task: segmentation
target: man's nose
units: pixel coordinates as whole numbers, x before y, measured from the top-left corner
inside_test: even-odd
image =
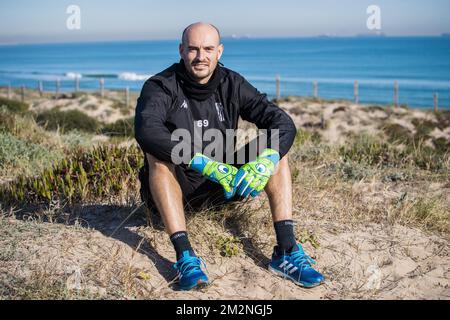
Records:
[[[201,49],[197,51],[197,59],[201,61],[203,61],[205,58],[205,51]]]

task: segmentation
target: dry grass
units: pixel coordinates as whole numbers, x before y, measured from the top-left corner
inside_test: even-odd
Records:
[[[0,208],[0,299],[255,299],[418,298],[450,298],[448,267],[450,220],[449,156],[446,149],[435,148],[416,138],[416,132],[391,123],[396,125],[380,125],[386,135],[345,133],[346,144],[329,144],[319,127],[309,126],[307,130],[299,130],[289,157],[293,180],[293,216],[296,223],[296,236],[311,256],[318,261],[319,268],[327,278],[326,284],[313,290],[305,290],[271,275],[266,268],[276,241],[268,201],[265,195],[253,200],[216,208],[208,207],[186,217],[191,242],[197,253],[206,260],[213,283],[207,290],[197,292],[177,292],[172,268],[174,251],[162,225],[157,223],[147,226],[137,193],[138,183],[134,174],[121,173],[116,180],[128,182],[127,201],[120,198],[109,201],[104,196],[87,201],[77,200],[70,204],[53,199],[47,206],[28,211],[18,203],[16,209]],[[13,118],[15,124],[9,133],[22,141],[43,146],[51,150],[69,146],[70,136],[47,132],[29,119]],[[339,101],[329,113],[331,117],[350,118],[351,107]],[[321,100],[308,99],[295,109],[298,116],[308,115],[305,105],[331,103]],[[380,286],[373,288],[366,285],[373,269],[381,271]],[[385,110],[379,106],[361,112],[379,116],[384,118]],[[430,134],[429,127],[417,131],[423,137]],[[396,111],[406,120],[410,111],[406,110]],[[310,112],[317,117],[325,112],[315,109]],[[328,118],[327,123],[332,124],[335,118]],[[288,103],[295,103],[296,98],[290,98]]]

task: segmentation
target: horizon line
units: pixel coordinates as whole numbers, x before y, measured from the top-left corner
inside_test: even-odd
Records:
[[[306,36],[250,36],[246,35],[240,36],[232,35],[222,36],[221,39],[230,40],[261,40],[268,39],[266,40],[277,39],[298,39],[319,38],[324,39],[331,38],[445,38],[450,37],[450,33],[444,33],[432,35],[390,35],[382,33],[381,34],[373,33],[368,33],[366,34],[344,35],[329,35],[325,34]],[[129,42],[174,41],[181,40],[178,38],[151,38],[149,39],[135,39],[129,40],[125,39],[105,40],[100,39],[98,40],[87,40],[61,41],[55,40],[57,41],[17,42],[0,42],[0,46],[36,45],[63,44],[75,44],[98,43],[112,43]]]

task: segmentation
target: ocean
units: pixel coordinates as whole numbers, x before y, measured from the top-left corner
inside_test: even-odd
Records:
[[[433,108],[433,95],[438,92],[440,108],[450,108],[450,37],[368,37],[334,38],[318,37],[313,38],[254,39],[224,39],[225,50],[221,61],[227,67],[241,74],[262,92],[274,97],[276,93],[276,75],[280,76],[280,88],[282,96],[294,95],[311,96],[313,92],[313,80],[318,82],[318,96],[329,99],[353,99],[354,81],[359,81],[359,99],[361,103],[380,104],[392,104],[394,97],[394,81],[399,83],[399,103],[415,107]],[[75,79],[79,76],[80,90],[99,90],[99,78],[104,78],[106,89],[123,89],[127,87],[138,92],[146,79],[179,61],[177,40],[54,44],[0,45],[0,86],[38,88],[38,80],[43,81],[44,91],[55,91],[56,79],[60,80],[61,91],[74,91]]]

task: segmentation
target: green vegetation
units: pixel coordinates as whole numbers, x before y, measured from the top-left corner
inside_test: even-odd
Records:
[[[411,140],[412,135],[410,131],[408,129],[401,125],[396,123],[388,123],[390,124],[382,125],[381,130],[387,135],[389,142],[395,142],[406,143]]]
[[[436,119],[438,123],[438,128],[442,130],[448,127],[450,127],[450,110],[443,110],[441,111],[437,111],[439,112],[435,113]]]
[[[81,112],[77,110],[73,110],[64,112],[52,109],[41,113],[36,116],[36,122],[40,125],[44,127],[48,130],[56,130],[58,129],[63,132],[68,132],[72,130],[78,130],[90,133],[94,133],[99,131],[100,127],[100,123],[96,120]]]
[[[80,150],[73,155],[62,160],[36,177],[20,176],[0,191],[0,195],[3,201],[11,203],[22,203],[36,204],[47,203],[51,200],[58,199],[71,203],[106,199],[111,200],[115,198],[124,199],[136,191],[136,181],[137,171],[143,161],[141,151],[135,147],[121,148],[114,146],[99,146],[90,151]]]
[[[320,247],[320,244],[318,239],[316,235],[310,231],[306,230],[303,230],[298,238],[298,241],[302,244],[310,243],[316,249]]]
[[[23,113],[27,111],[28,111],[29,107],[27,104],[14,100],[11,100],[0,97],[0,108],[6,108],[7,111],[15,113]]]
[[[351,142],[340,147],[339,152],[344,162],[353,162],[365,164],[371,166],[396,166],[402,161],[403,157],[392,145],[384,142],[380,139],[367,134],[357,135]]]
[[[13,132],[15,127],[15,115],[9,112],[4,107],[0,109],[0,132]]]
[[[221,236],[217,239],[216,243],[216,247],[219,249],[221,256],[226,257],[230,257],[234,256],[238,254],[239,250],[240,239],[236,237],[232,236]]]
[[[369,112],[381,111],[386,112],[386,108],[381,106],[375,105],[371,105],[373,106],[369,106],[363,109]]]
[[[375,137],[364,134],[358,136],[352,141],[345,145],[340,147],[339,152],[344,162],[356,162],[380,168],[385,167],[397,167],[414,166],[421,169],[434,172],[449,171],[449,155],[448,150],[435,149],[425,144],[423,140],[416,141],[413,139],[408,141],[406,147],[402,147],[394,143],[389,143],[385,141],[380,137]]]
[[[50,150],[46,147],[41,145],[20,140],[9,133],[4,133],[0,132],[0,175],[7,177],[19,172],[25,175],[32,175],[38,173],[54,162],[61,159],[63,156],[61,151],[56,151]]]
[[[403,222],[404,224],[417,225],[421,226],[429,230],[434,230],[447,233],[450,233],[450,213],[448,205],[445,205],[445,201],[437,197],[429,197],[409,198],[407,194],[403,193],[399,198],[394,200],[392,204],[395,207],[390,216],[390,220],[394,221],[398,220]]]
[[[433,122],[428,120],[420,119],[414,119],[413,118],[412,123],[416,128],[416,133],[414,136],[414,140],[417,142],[421,140],[425,140],[430,138],[429,134],[436,128],[436,123]]]
[[[85,109],[90,111],[94,111],[98,110],[98,106],[95,104],[89,104],[84,107]]]
[[[115,123],[105,125],[101,130],[102,133],[109,136],[120,136],[133,138],[134,136],[134,117],[130,118],[116,121]]]

